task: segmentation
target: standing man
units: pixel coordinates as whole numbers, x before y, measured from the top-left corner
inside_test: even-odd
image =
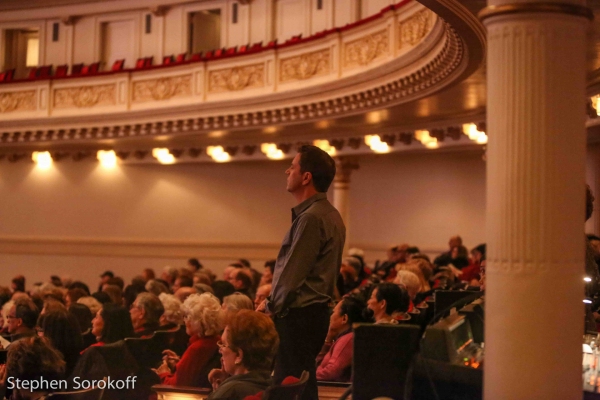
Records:
[[[275,364],[275,380],[278,384],[288,375],[299,377],[304,369],[310,373],[308,384],[303,395],[303,399],[318,400],[315,360],[326,338],[329,322],[329,311],[328,304],[332,300],[337,276],[341,262],[345,239],[345,227],[339,213],[327,199],[326,193],[335,176],[336,171],[335,162],[327,153],[315,146],[303,145],[287,170],[287,189],[294,197],[297,204],[292,210],[292,225],[284,239],[275,264],[271,293],[265,302],[265,308],[274,318],[275,325],[280,338],[280,345]]]

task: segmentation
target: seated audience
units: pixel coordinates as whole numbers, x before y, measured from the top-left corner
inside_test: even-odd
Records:
[[[452,262],[452,248],[463,245],[462,238],[458,235],[457,235],[450,238],[448,243],[449,251],[443,253],[438,256],[434,260],[433,264],[437,267],[445,266]]]
[[[169,287],[171,287],[174,283],[179,274],[178,270],[174,267],[169,266],[165,266],[161,275],[161,279],[166,282]]]
[[[193,276],[185,275],[184,274],[182,270],[179,275],[175,280],[171,288],[172,292],[175,293],[179,288],[186,287],[192,287],[194,283],[193,280]],[[185,270],[185,272],[190,272],[187,270]]]
[[[404,286],[406,289],[410,298],[409,312],[412,312],[414,307],[415,307],[414,302],[416,297],[421,289],[421,283],[419,277],[414,273],[410,271],[406,270],[401,270],[397,272],[397,275],[394,281],[395,284]]]
[[[83,289],[79,288],[74,288],[68,290],[65,296],[65,305],[68,309],[72,304],[78,303],[77,302],[80,298],[88,296],[88,295]]]
[[[131,320],[133,325],[135,337],[139,337],[142,338],[151,336],[160,326],[159,322],[160,318],[164,312],[164,308],[158,297],[150,293],[140,293],[132,305],[130,310]]]
[[[224,311],[236,311],[244,309],[254,310],[254,303],[246,295],[239,292],[237,292],[225,297],[223,301],[222,307]]]
[[[168,287],[158,280],[152,279],[146,283],[145,288],[147,291],[155,295],[155,296],[159,296],[161,292],[162,293],[166,293],[170,294]]]
[[[65,364],[59,352],[55,350],[46,338],[34,336],[19,341],[11,345],[8,351],[6,365],[0,366],[0,376],[5,377],[10,377],[21,380],[30,381],[43,379],[47,381],[65,379]],[[35,400],[43,398],[52,391],[50,388],[41,388],[37,390],[32,390],[28,388],[13,389],[12,398],[24,400]],[[4,398],[6,387],[6,380],[1,385],[2,389],[0,395]]]
[[[265,262],[263,273],[260,281],[259,286],[262,286],[266,284],[271,284],[273,279],[273,275],[276,262],[276,260],[269,260]]]
[[[91,346],[101,346],[119,341],[129,337],[134,337],[134,331],[129,314],[125,308],[110,303],[103,306],[97,313],[92,322],[92,328],[91,332],[96,336],[97,343]]]
[[[100,276],[101,280],[100,280],[98,288],[98,292],[101,292],[104,284],[108,283],[110,279],[114,278],[114,274],[112,271],[108,270],[101,275]]]
[[[214,391],[209,395],[208,400],[227,400],[242,399],[246,396],[254,395],[272,385],[271,375],[273,359],[277,351],[279,343],[279,338],[273,322],[267,315],[258,312],[247,310],[241,310],[229,320],[219,344],[221,356],[222,369],[215,369],[210,372],[209,378]]]
[[[350,293],[356,289],[366,285],[367,283],[366,275],[361,262],[357,257],[348,257],[343,259],[340,268],[340,272],[336,284],[340,297]]]
[[[224,297],[228,296],[234,293],[235,289],[232,284],[226,281],[222,281],[218,280],[220,281],[216,281],[211,285],[214,291],[215,296],[219,299],[222,304]]]
[[[190,295],[198,293],[197,289],[194,287],[180,287],[174,294],[174,295],[179,301],[183,303]]]
[[[395,284],[386,282],[378,285],[374,288],[367,303],[367,308],[372,311],[375,324],[387,323],[398,324],[397,316],[402,319],[409,318],[405,314],[409,309],[410,299],[406,290],[401,288]]]
[[[95,298],[91,296],[84,296],[86,297],[79,298],[77,301],[78,304],[82,304],[88,307],[89,308],[92,315],[97,315],[96,314],[102,307],[102,303],[101,303]]]
[[[317,357],[318,363],[316,373],[317,380],[330,381],[350,382],[351,378],[351,373],[353,353],[353,335],[352,326],[354,323],[365,322],[363,314],[366,305],[360,300],[351,296],[346,296],[335,307],[331,316],[329,330],[321,353],[324,353],[323,357]]]
[[[194,294],[188,297],[182,306],[186,328],[186,332],[190,337],[189,346],[180,359],[173,351],[168,350],[164,351],[165,356],[163,364],[156,371],[160,377],[163,384],[182,386],[209,387],[208,374],[212,368],[219,365],[218,358],[218,347],[219,335],[223,328],[224,321],[223,314],[218,299],[212,294],[206,293],[202,294]]]
[[[11,291],[13,294],[19,292],[25,292],[25,277],[22,275],[17,275],[12,279],[11,284]]]
[[[153,269],[149,268],[145,268],[143,271],[142,276],[145,282],[155,279],[155,273]]]
[[[102,304],[112,303],[112,300],[109,294],[105,292],[97,292],[92,294],[92,296]]]
[[[77,362],[84,345],[79,325],[74,316],[70,314],[65,310],[54,310],[46,313],[40,317],[39,326],[39,334],[49,339],[54,348],[61,353],[66,364],[66,376],[70,375]]]
[[[176,296],[164,293],[159,294],[159,298],[162,303],[164,308],[164,312],[159,321],[161,330],[169,330],[177,328],[184,323],[183,319],[182,304]]]
[[[14,303],[7,316],[8,333],[11,335],[11,347],[16,340],[36,335],[35,328],[39,314],[38,308],[35,305],[29,298],[18,298]]]
[[[187,262],[187,265],[193,273],[197,272],[203,268],[202,264],[200,263],[198,259],[194,258],[190,258]]]
[[[269,283],[261,286],[257,289],[256,295],[254,301],[255,310],[268,296],[269,296],[272,289],[272,285]]]
[[[232,284],[236,291],[245,295],[252,301],[254,299],[254,295],[252,290],[253,282],[253,278],[251,273],[249,269],[243,268],[238,268],[230,274],[229,282]]]
[[[89,308],[82,304],[73,304],[68,308],[68,312],[74,316],[78,323],[80,328],[81,334],[85,335],[86,333],[91,331],[91,323],[93,316]]]
[[[122,291],[119,287],[119,286],[111,284],[107,284],[106,286],[105,284],[102,291],[107,294],[108,294],[112,303],[118,305],[123,305]]]

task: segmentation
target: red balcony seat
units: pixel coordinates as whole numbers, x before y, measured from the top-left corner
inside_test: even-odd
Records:
[[[169,65],[174,63],[174,59],[173,55],[168,55],[170,56],[164,56],[163,59],[162,64],[165,65]]]
[[[250,45],[249,44],[247,45],[243,45],[239,47],[238,52],[239,53],[245,53],[250,49]]]
[[[13,68],[8,70],[4,72],[6,72],[4,80],[5,82],[12,81],[14,78],[15,69]]]
[[[38,69],[37,67],[34,67],[29,70],[28,79],[35,79],[37,77]]]
[[[256,43],[255,43],[251,46],[250,51],[257,51],[263,48],[262,47],[263,42],[261,41]]]
[[[272,41],[271,41],[267,44],[266,48],[270,49],[271,48],[275,48],[277,45],[277,39],[276,39]]]
[[[188,53],[180,53],[182,54],[178,54],[175,60],[176,63],[180,63],[185,62],[187,54]]]
[[[144,66],[142,67],[146,68],[151,67],[153,64],[153,56],[148,57],[144,58]]]
[[[78,64],[73,64],[71,70],[71,75],[77,75],[81,74],[84,66],[83,62]]]
[[[140,69],[144,68],[145,62],[145,58],[138,58],[135,65],[135,69]]]
[[[211,49],[211,51],[207,51],[204,56],[204,59],[210,59],[214,58],[214,53]]]
[[[201,61],[202,59],[202,52],[198,52],[200,53],[195,53],[191,55],[190,61],[194,62]]]
[[[236,46],[226,49],[226,50],[224,49],[225,54],[223,55],[230,56],[236,54],[237,50],[237,46]]]
[[[52,71],[52,65],[46,65],[38,68],[37,78],[47,79],[50,78]]]
[[[121,59],[114,61],[114,62],[111,68],[111,71],[115,72],[123,70],[125,61],[125,59]]]
[[[68,69],[68,65],[64,64],[66,65],[63,65],[57,66],[55,73],[55,77],[62,77],[67,76]]]

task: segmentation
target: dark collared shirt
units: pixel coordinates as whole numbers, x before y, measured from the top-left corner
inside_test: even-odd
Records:
[[[270,312],[276,315],[289,308],[299,308],[318,303],[327,303],[332,299],[337,276],[341,263],[345,239],[345,227],[339,212],[329,202],[325,193],[317,193],[301,203],[292,209],[292,226],[284,238],[275,266],[272,285],[273,288],[267,305]]]

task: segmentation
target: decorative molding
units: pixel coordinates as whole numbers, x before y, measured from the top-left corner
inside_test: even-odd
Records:
[[[481,11],[478,15],[481,21],[483,21],[489,18],[503,15],[529,13],[556,13],[586,18],[591,21],[595,18],[592,9],[587,7],[575,4],[543,2],[541,3],[521,3],[497,5],[488,6]]]
[[[0,93],[0,113],[7,113],[19,111],[32,111],[36,110],[36,100],[37,98],[35,89],[30,91],[8,92]]]
[[[435,15],[431,10],[425,9],[416,13],[412,16],[398,23],[398,49],[401,49],[406,46],[413,46],[420,42],[427,34],[432,29],[435,18]]]
[[[385,29],[344,44],[344,68],[349,68],[357,66],[365,66],[369,64],[373,61],[390,53],[389,38],[389,29]]]
[[[265,83],[264,74],[265,76],[265,67],[264,63],[250,65],[210,71],[209,76],[208,93],[214,93],[230,91],[238,91],[251,88],[264,87]]]
[[[175,97],[186,97],[192,95],[192,77],[191,73],[186,75],[160,78],[133,82],[133,93],[132,102],[139,103],[150,101],[160,101],[169,99]]]
[[[311,78],[317,76],[326,75],[331,72],[331,65],[330,60],[331,56],[330,49],[326,49],[312,52],[293,57],[282,59],[279,66],[280,74],[279,80],[281,83],[295,80],[302,80]]]
[[[59,88],[54,90],[53,101],[53,105],[55,109],[74,108],[88,108],[105,105],[116,105],[116,84],[108,84],[104,85],[87,86],[68,88]]]

